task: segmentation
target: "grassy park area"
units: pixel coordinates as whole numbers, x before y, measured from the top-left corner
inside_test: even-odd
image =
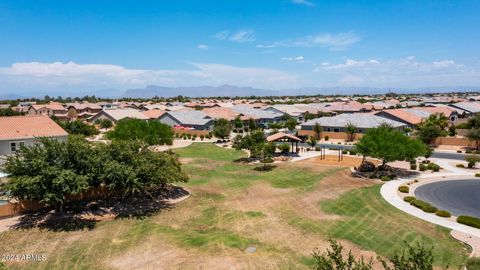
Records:
[[[242,163],[245,152],[222,148],[206,143],[195,143],[190,146],[176,150],[190,179],[184,186],[192,193],[191,197],[152,216],[109,220],[96,223],[94,229],[78,231],[57,231],[45,229],[11,230],[0,234],[0,254],[47,254],[46,262],[19,262],[6,264],[13,269],[225,269],[234,265],[239,269],[307,269],[311,261],[310,256],[313,248],[327,248],[329,238],[337,239],[355,254],[366,257],[387,256],[404,247],[404,242],[421,241],[434,247],[435,260],[442,265],[448,264],[454,269],[465,261],[468,251],[460,243],[450,238],[447,230],[412,217],[396,209],[383,200],[379,194],[380,184],[351,177],[348,168],[320,165],[314,160],[280,163],[272,171],[256,171],[256,165]],[[250,247],[251,252],[244,251]]]

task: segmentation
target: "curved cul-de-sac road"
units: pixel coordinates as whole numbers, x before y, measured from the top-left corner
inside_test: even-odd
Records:
[[[420,199],[426,201],[440,209],[448,210],[454,216],[466,215],[471,216],[480,217],[480,179],[467,179],[465,180],[456,180],[435,182],[422,185],[415,189],[415,196]]]

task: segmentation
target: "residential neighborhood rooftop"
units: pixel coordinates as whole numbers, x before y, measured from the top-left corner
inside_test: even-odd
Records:
[[[0,140],[23,139],[35,137],[51,137],[68,136],[67,132],[48,116],[41,115],[35,116],[29,116],[20,116],[0,117]]]

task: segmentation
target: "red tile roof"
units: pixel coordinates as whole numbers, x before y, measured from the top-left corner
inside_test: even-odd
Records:
[[[64,130],[54,121],[47,116],[32,116],[20,116],[0,117],[0,140],[19,139],[23,139],[37,137],[51,137],[66,136],[69,134]]]

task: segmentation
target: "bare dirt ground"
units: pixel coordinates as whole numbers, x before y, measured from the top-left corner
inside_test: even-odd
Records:
[[[343,155],[343,160],[339,161],[338,155],[326,155],[325,158],[327,159],[320,159],[320,157],[317,157],[311,158],[300,162],[305,162],[306,164],[310,163],[326,165],[333,165],[338,166],[353,167],[358,166],[360,165],[362,161],[362,157]],[[369,161],[373,162],[373,163],[378,165],[380,161],[372,159],[366,159]]]

